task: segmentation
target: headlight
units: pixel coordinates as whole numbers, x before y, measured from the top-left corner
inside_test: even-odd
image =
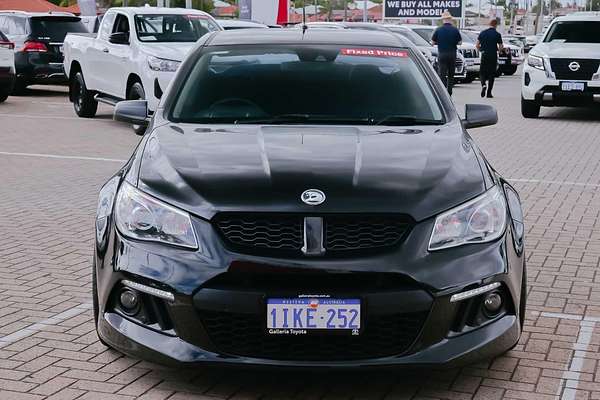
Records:
[[[502,235],[505,229],[507,212],[505,198],[500,189],[496,186],[480,196],[468,202],[438,216],[435,222],[429,245],[429,251],[436,250],[472,243],[481,243],[493,241]]]
[[[528,57],[528,65],[532,67],[540,70],[544,70],[544,63],[543,58],[538,56],[532,55],[530,54]]]
[[[175,72],[178,68],[181,63],[178,61],[164,59],[152,56],[148,56],[148,64],[150,68],[155,71],[170,72]]]
[[[127,183],[123,183],[116,200],[116,226],[123,235],[140,240],[160,242],[173,245],[196,249],[198,245],[189,214],[162,202],[140,191]]]

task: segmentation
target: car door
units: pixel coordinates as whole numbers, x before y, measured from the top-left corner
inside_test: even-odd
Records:
[[[108,87],[111,95],[121,98],[126,98],[126,85],[128,77],[130,73],[131,57],[131,25],[127,15],[122,13],[117,13],[113,27],[112,34],[119,33],[124,33],[129,34],[130,42],[126,44],[108,43],[108,49],[106,71],[107,75],[111,77]]]
[[[111,78],[108,74],[107,68],[111,58],[107,57],[109,51],[109,38],[113,29],[116,13],[112,11],[108,11],[102,21],[97,38],[93,42],[82,55],[85,59],[81,61],[85,64],[84,71],[84,78],[88,88],[99,91],[103,93],[109,93],[109,87]]]

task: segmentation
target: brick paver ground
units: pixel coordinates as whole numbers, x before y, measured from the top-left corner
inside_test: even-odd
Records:
[[[600,259],[600,113],[588,110],[544,110],[541,120],[524,120],[519,113],[519,78],[515,76],[498,81],[495,99],[490,101],[499,108],[500,124],[471,132],[495,167],[519,189],[526,209],[529,304],[524,335],[518,346],[504,356],[460,369],[441,371],[374,370],[349,372],[335,371],[240,370],[209,368],[174,370],[123,356],[100,345],[94,331],[90,307],[90,268],[94,215],[98,188],[131,153],[139,139],[127,127],[110,121],[110,109],[102,108],[98,120],[76,119],[63,91],[34,89],[28,96],[12,98],[0,108],[0,400],[29,399],[307,399],[600,399],[600,277],[597,273]],[[476,83],[455,89],[456,103],[480,102]]]

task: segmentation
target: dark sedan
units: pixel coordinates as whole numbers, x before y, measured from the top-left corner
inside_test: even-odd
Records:
[[[465,129],[494,124],[498,116],[491,106],[468,105],[462,121],[437,76],[414,47],[397,35],[381,32],[312,29],[275,31],[267,30],[216,32],[201,39],[182,66],[149,123],[144,100],[120,102],[115,109],[115,119],[150,126],[128,163],[101,189],[97,215],[93,283],[94,311],[98,333],[103,343],[130,355],[159,362],[191,365],[209,362],[287,366],[454,365],[497,355],[515,346],[522,332],[525,304],[525,267],[522,211],[517,193],[488,163]]]

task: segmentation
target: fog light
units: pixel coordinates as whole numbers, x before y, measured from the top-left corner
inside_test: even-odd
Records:
[[[486,295],[484,298],[483,304],[485,312],[488,317],[492,317],[497,315],[501,309],[503,304],[503,300],[501,294],[497,290]]]
[[[119,300],[121,308],[126,314],[131,315],[135,315],[139,311],[140,305],[139,297],[137,293],[133,290],[129,289],[124,289],[120,294]]]
[[[531,78],[528,72],[526,72],[524,78],[524,82],[525,86],[529,86],[530,82],[531,82]]]

